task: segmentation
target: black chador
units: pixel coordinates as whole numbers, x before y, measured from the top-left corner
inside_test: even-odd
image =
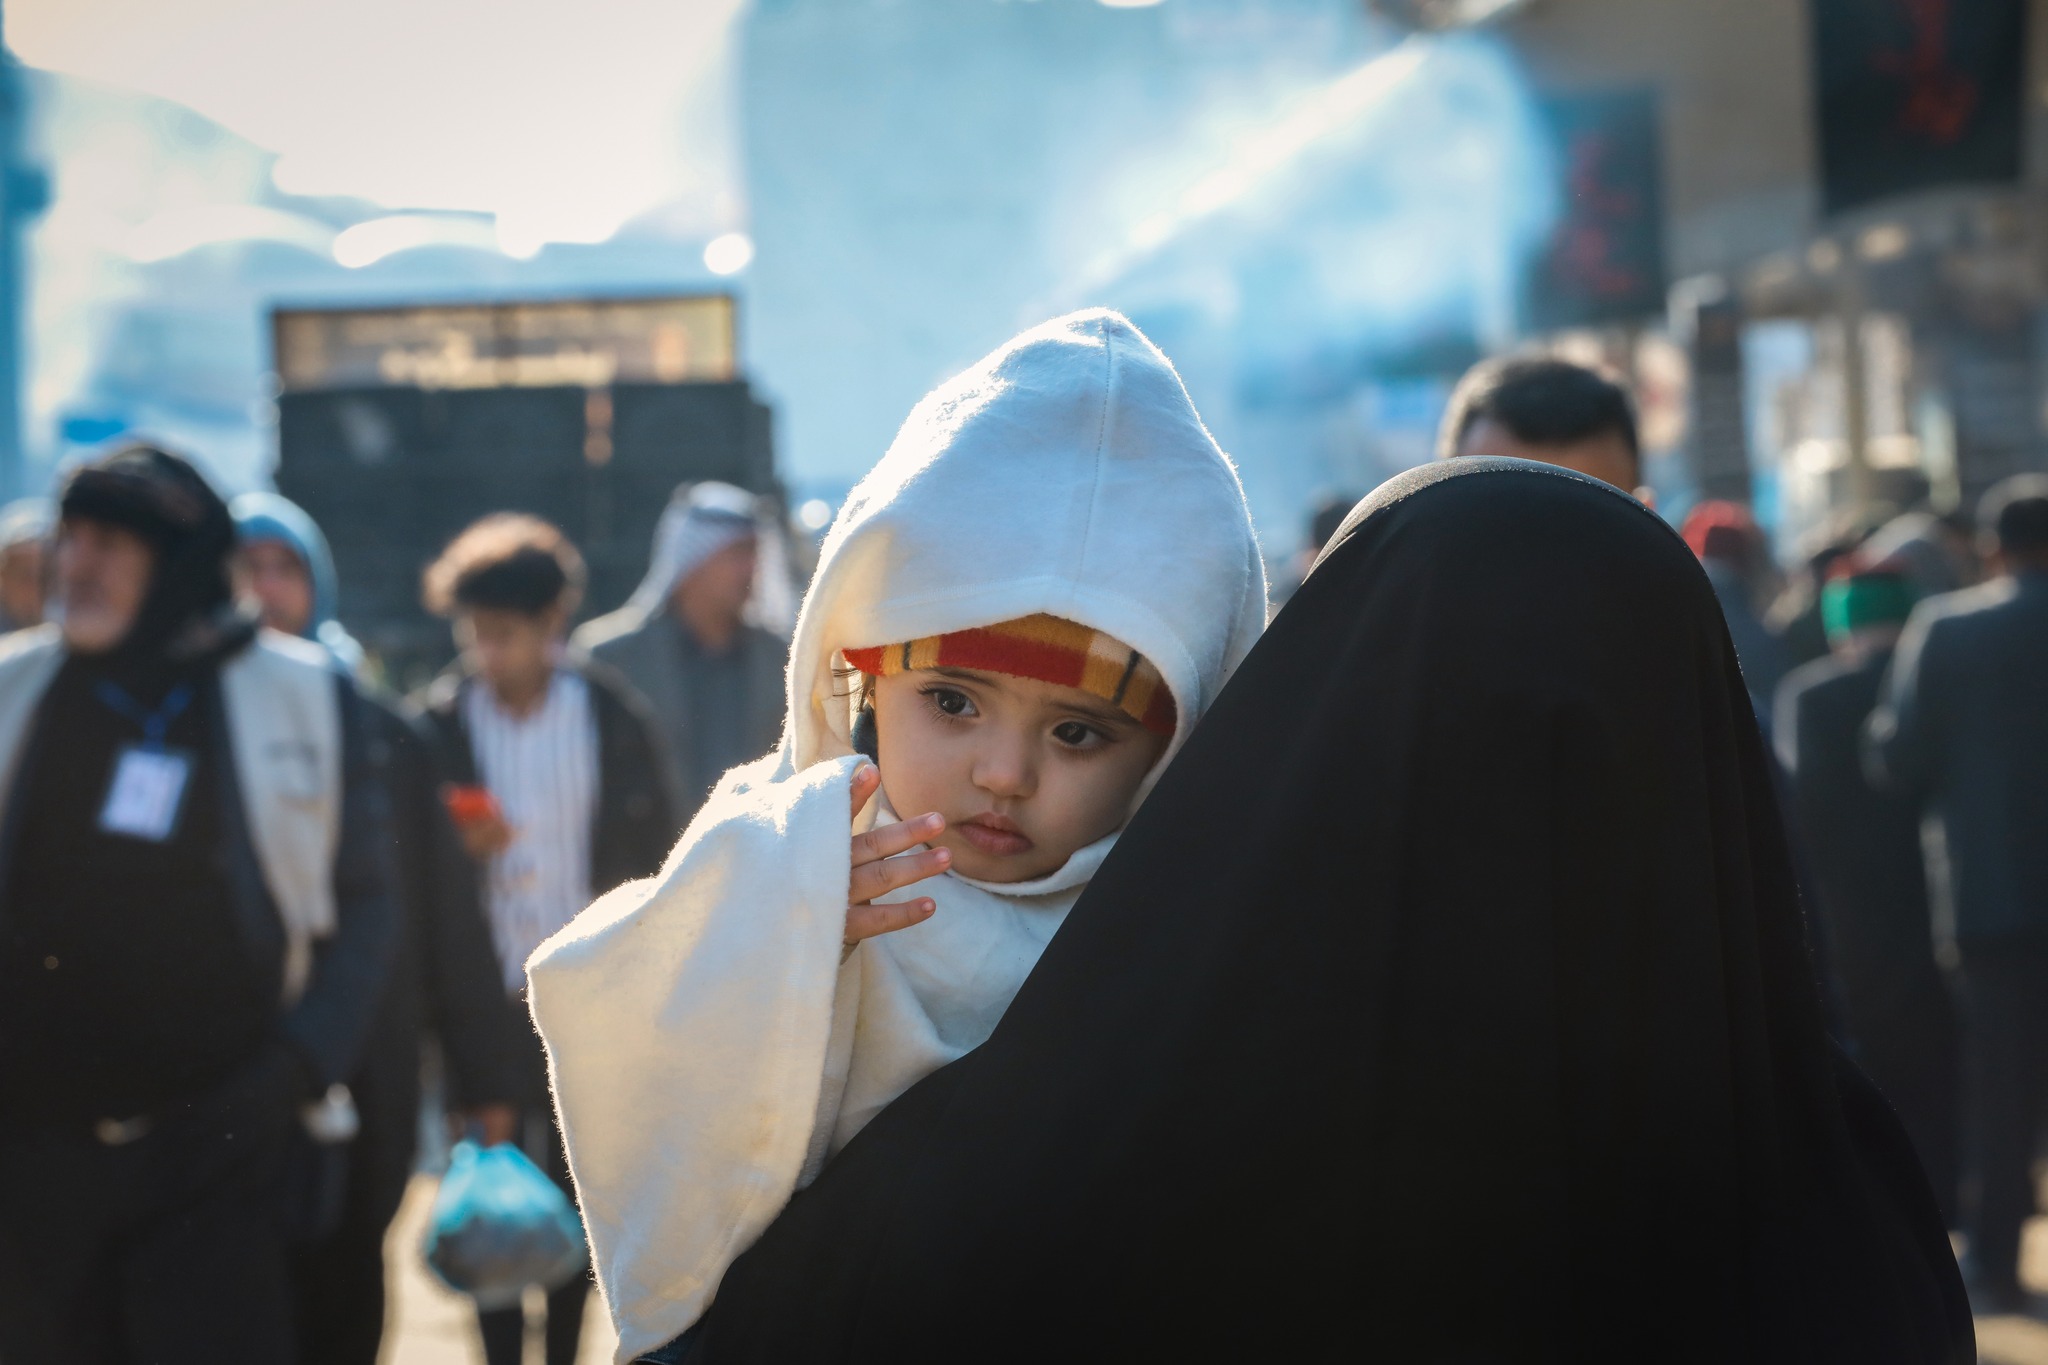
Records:
[[[1159,784],[986,1045],[909,1092],[858,1137],[728,1274],[690,1354],[698,1362],[987,1360],[1961,1362],[1974,1358],[1968,1308],[1929,1190],[1892,1114],[1827,1041],[1763,750],[1714,596],[1693,556],[1653,514],[1605,486],[1544,465],[1460,459],[1402,475],[1361,505]]]

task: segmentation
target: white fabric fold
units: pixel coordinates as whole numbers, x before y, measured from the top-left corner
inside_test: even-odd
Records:
[[[530,963],[530,1005],[550,1048],[551,1078],[603,1295],[618,1324],[622,1361],[668,1341],[701,1315],[726,1267],[839,1148],[906,1088],[985,1040],[1079,895],[1086,877],[1021,896],[949,875],[926,880],[891,898],[932,897],[938,909],[927,922],[842,952],[849,869],[851,779],[861,760],[841,757],[795,773],[779,755],[727,776],[658,878],[621,887],[593,904]],[[1115,840],[1111,835],[1074,859],[1090,871]],[[895,818],[877,798],[858,827]]]
[[[621,1360],[657,1346],[696,1318],[727,1265],[781,1208],[806,1163],[832,1029],[847,894],[850,779],[856,763],[849,758],[757,786],[728,778],[705,806],[659,878],[620,886],[594,904],[545,946],[531,967],[529,1002],[548,1042],[553,1084],[602,1292],[621,1328]]]

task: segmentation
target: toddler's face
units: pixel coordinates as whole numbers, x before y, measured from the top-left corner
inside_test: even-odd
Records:
[[[874,681],[879,770],[889,803],[900,819],[938,811],[948,824],[935,843],[952,851],[952,870],[979,881],[1029,881],[1055,872],[1074,852],[1122,826],[1139,786],[1168,743],[1101,698],[1074,688],[977,670],[946,668],[905,672]]]

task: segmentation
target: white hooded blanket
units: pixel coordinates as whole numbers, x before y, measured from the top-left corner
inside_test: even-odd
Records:
[[[1123,317],[1091,310],[1027,332],[926,398],[846,504],[830,533],[796,628],[788,674],[789,715],[781,751],[726,776],[655,878],[616,888],[543,945],[528,963],[531,1011],[549,1051],[552,1084],[602,1292],[627,1361],[674,1338],[702,1314],[726,1269],[833,1152],[910,1085],[985,1040],[1115,838],[1099,840],[1040,882],[996,885],[945,874],[899,893],[936,901],[931,919],[842,953],[852,831],[892,817],[879,797],[856,818],[850,809],[851,711],[841,652],[1048,613],[1112,634],[1156,664],[1175,698],[1178,724],[1163,766],[1264,627],[1267,584],[1241,488],[1166,359]]]

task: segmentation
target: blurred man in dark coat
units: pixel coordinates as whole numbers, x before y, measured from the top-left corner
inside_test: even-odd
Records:
[[[1837,574],[1822,587],[1819,603],[1833,654],[1792,671],[1778,690],[1774,731],[1807,861],[1809,890],[1823,919],[1850,1042],[1866,1072],[1890,1098],[1907,1128],[1951,1226],[1955,1191],[1955,1019],[1935,953],[1917,801],[1872,786],[1861,765],[1862,734],[1915,596],[1909,579],[1892,567]]]
[[[662,736],[644,701],[615,670],[565,648],[564,637],[587,577],[581,556],[556,527],[531,516],[498,513],[462,531],[424,575],[428,608],[451,619],[462,656],[423,696],[423,721],[492,934],[503,995],[524,1007],[526,960],[536,948],[600,895],[623,882],[655,874],[679,833]],[[530,1157],[573,1198],[563,1144],[549,1095],[546,1057],[538,1035],[527,1029],[520,1051],[519,1139]],[[590,1284],[581,1277],[547,1294],[544,1329],[546,1365],[572,1365]],[[487,1365],[519,1365],[527,1328],[518,1305],[478,1313]]]
[[[384,1239],[414,1168],[421,1101],[422,1045],[428,1033],[439,1044],[447,1104],[489,1142],[513,1137],[515,1102],[522,1096],[519,1064],[529,1030],[504,995],[472,867],[443,803],[428,741],[394,702],[357,678],[371,739],[370,757],[394,807],[392,827],[401,927],[397,959],[361,1064],[350,1082],[360,1116],[360,1131],[349,1144],[345,1193],[337,1226],[294,1254],[300,1365],[375,1365],[386,1320]],[[274,493],[250,493],[235,499],[238,581],[269,628],[317,643],[332,654],[337,670],[354,677],[361,651],[335,618],[339,589],[325,537],[305,511]]]
[[[1827,583],[1836,576],[1838,567],[1846,569],[1862,538],[1855,525],[1838,523],[1828,527],[1804,547],[1796,570],[1766,615],[1765,624],[1778,641],[1789,668],[1826,658],[1832,649],[1822,616],[1822,597]],[[1866,564],[1880,563],[1880,557],[1864,556],[1859,562]]]
[[[2048,475],[2010,479],[1987,495],[1981,510],[1983,543],[1994,577],[1982,585],[1921,603],[1906,628],[1869,729],[1872,774],[1919,802],[1929,817],[1936,923],[1953,948],[1964,1052],[1964,1229],[1969,1234],[1968,1269],[1981,1305],[2004,1308],[2022,1301],[2017,1272],[2020,1232],[2036,1205],[2030,1168],[2048,1085]]]

